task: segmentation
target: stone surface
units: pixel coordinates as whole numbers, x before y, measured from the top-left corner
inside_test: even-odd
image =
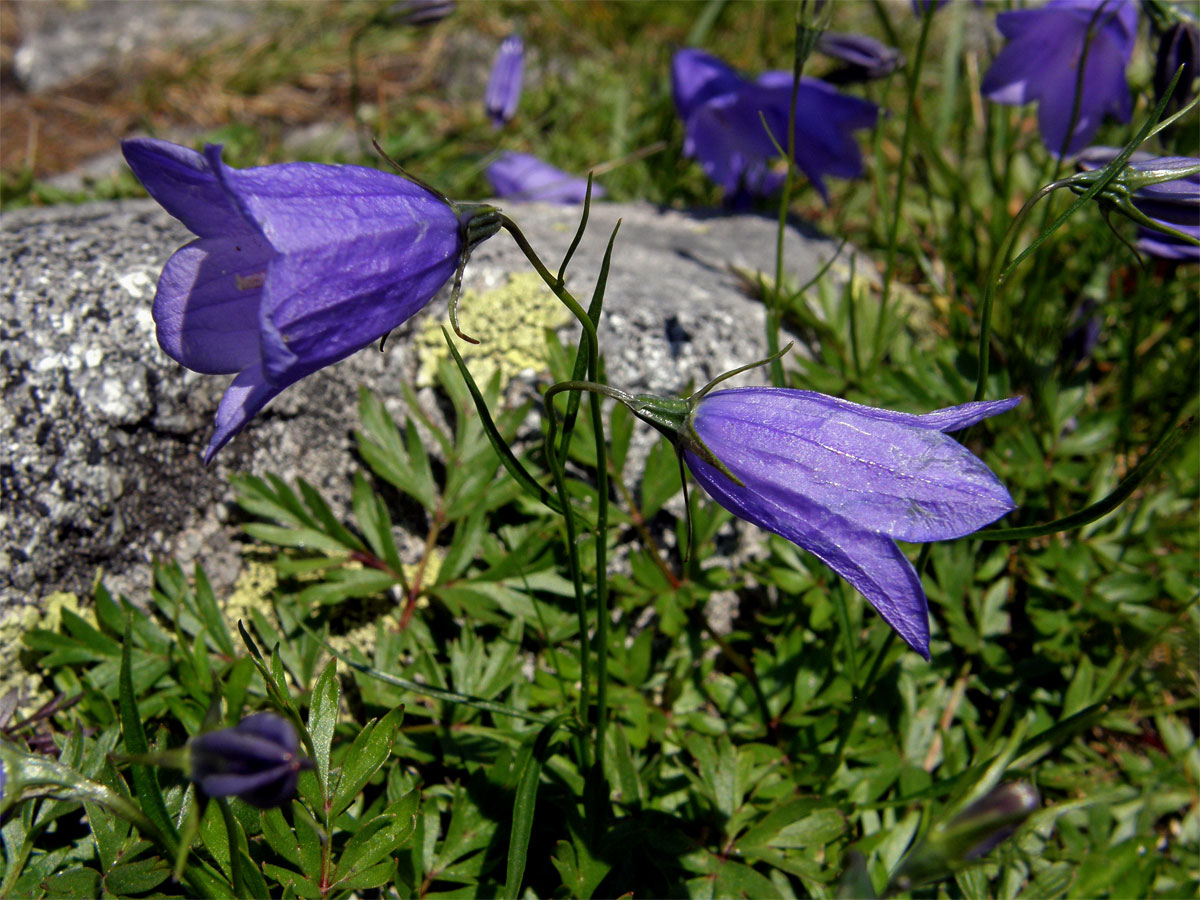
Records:
[[[13,211],[0,219],[0,387],[4,399],[0,413],[0,607],[28,603],[57,590],[85,593],[99,568],[110,587],[136,597],[148,592],[150,564],[155,555],[202,561],[219,591],[231,585],[239,568],[238,515],[228,481],[230,474],[275,472],[288,481],[302,476],[326,492],[338,510],[348,501],[358,385],[364,384],[384,396],[395,413],[402,409],[398,381],[413,377],[418,363],[405,344],[410,325],[389,337],[384,354],[370,348],[287,389],[206,468],[201,461],[215,409],[229,377],[199,375],[183,369],[158,349],[150,311],[158,273],[171,252],[191,238],[184,228],[149,200]],[[641,205],[598,204],[568,275],[568,286],[586,304],[611,230],[618,217],[623,220],[614,255],[600,337],[611,384],[632,392],[673,393],[764,355],[764,311],[760,302],[746,295],[730,266],[773,271],[774,222],[754,216],[690,215]],[[550,267],[555,268],[573,233],[579,212],[576,208],[508,205],[506,209]],[[467,269],[465,288],[484,292],[529,267],[513,241],[502,232],[479,248]],[[785,251],[789,274],[805,281],[834,249],[832,242],[790,230]],[[445,319],[444,296],[429,305],[426,314]],[[759,381],[762,373],[747,373],[740,383]],[[578,330],[566,327],[563,338],[574,342]],[[462,308],[464,327],[471,322],[470,309]]]
[[[16,3],[22,40],[13,57],[14,73],[27,91],[40,92],[80,79],[105,66],[118,65],[138,53],[194,43],[245,28],[255,15],[254,4],[224,2],[217,0],[93,0],[83,5],[50,0]]]

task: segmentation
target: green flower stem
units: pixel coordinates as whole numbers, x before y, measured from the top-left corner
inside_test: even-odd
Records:
[[[1027,200],[1009,225],[997,248],[985,282],[985,290],[980,313],[980,332],[978,348],[978,372],[976,388],[973,399],[978,402],[985,395],[990,358],[989,347],[996,290],[1003,277],[1000,273],[1006,262],[1013,243],[1031,209],[1060,184],[1051,184],[1042,188]]]
[[[602,759],[607,719],[607,661],[609,618],[607,596],[607,528],[608,506],[607,451],[603,427],[601,399],[592,393],[589,404],[595,441],[597,502],[595,539],[596,569],[595,597],[597,612],[596,643],[597,687],[596,691],[595,758]],[[599,375],[596,324],[558,277],[552,274],[542,262],[517,225],[503,213],[499,215],[500,226],[507,230],[548,287],[579,321],[585,337],[588,379],[597,382]],[[581,675],[581,718],[587,722],[588,699],[586,614],[581,573],[575,541],[573,516],[564,515],[567,529],[568,550],[580,613]],[[570,509],[563,476],[564,454],[560,457],[555,451],[552,426],[547,444],[547,456],[564,510]],[[556,420],[552,404],[547,412],[551,424]],[[564,273],[569,253],[559,274]],[[547,405],[552,402],[548,394]]]
[[[923,12],[921,30],[909,80],[909,100],[902,137],[900,158],[897,173],[897,183],[891,219],[888,226],[887,249],[885,260],[885,269],[879,309],[872,342],[872,365],[880,359],[884,325],[894,273],[899,225],[902,213],[909,157],[917,102],[919,81],[925,56],[929,33],[937,6],[931,2]]]

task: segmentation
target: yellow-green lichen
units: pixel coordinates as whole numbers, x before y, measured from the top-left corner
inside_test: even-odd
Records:
[[[459,325],[464,333],[479,340],[481,344],[473,345],[459,342],[458,347],[476,382],[484,385],[499,369],[502,386],[524,370],[541,371],[545,366],[545,348],[544,329],[560,327],[569,321],[570,315],[535,272],[509,274],[504,286],[484,291],[464,291],[459,304]],[[421,361],[417,376],[418,387],[434,384],[439,364],[449,358],[449,352],[442,334],[443,321],[438,317],[429,316],[424,320],[414,339],[414,352]]]
[[[231,628],[235,629],[238,619],[249,620],[249,609],[256,608],[267,615],[269,619],[274,619],[271,596],[278,583],[278,575],[274,566],[262,560],[248,557],[243,560],[243,565],[232,591],[223,605],[225,617]]]
[[[402,606],[393,606],[380,615],[377,614],[362,624],[354,627],[339,635],[331,635],[328,642],[340,653],[346,654],[352,649],[356,649],[369,659],[374,655],[379,627],[398,628],[402,613]],[[443,560],[443,554],[435,548],[430,553],[420,581],[420,590],[435,583]],[[415,586],[419,568],[418,564],[405,564],[402,568],[410,586]],[[416,603],[417,608],[428,606],[428,599],[421,592]],[[370,604],[370,609],[378,609],[377,604]],[[350,613],[351,619],[355,615]]]
[[[0,622],[0,647],[17,648],[18,652],[7,652],[0,656],[0,697],[15,688],[18,692],[17,718],[37,709],[52,697],[52,691],[40,686],[40,674],[29,669],[20,648],[24,647],[22,639],[24,634],[37,629],[57,632],[61,626],[64,610],[72,612],[92,625],[96,625],[95,613],[91,607],[81,607],[78,595],[65,592],[54,592],[42,598],[38,602],[13,611]]]

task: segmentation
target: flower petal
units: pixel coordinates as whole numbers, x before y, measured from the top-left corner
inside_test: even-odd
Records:
[[[923,542],[961,537],[991,522],[1015,508],[1009,493],[985,464],[959,443],[935,430],[894,420],[902,414],[864,415],[812,399],[810,392],[748,388],[711,393],[698,404],[692,422],[701,440],[753,494],[770,503],[787,507],[816,505],[844,519],[856,528],[907,541]]]
[[[460,249],[456,220],[451,231],[428,227],[428,223],[399,220],[390,234],[378,234],[349,244],[341,243],[303,252],[293,252],[277,259],[270,267],[260,310],[261,351],[266,378],[277,384],[289,383],[351,354],[379,339],[423,308],[456,271]]]
[[[910,647],[928,659],[930,638],[927,603],[921,583],[912,565],[891,539],[856,527],[832,511],[803,497],[789,498],[786,505],[738,486],[714,468],[689,453],[684,457],[694,477],[716,501],[739,517],[788,539],[814,555],[840,575],[865,597]]]
[[[1101,32],[1094,39],[1088,51],[1085,74],[1081,82],[1078,75],[1078,59],[1061,57],[1047,73],[1047,80],[1041,91],[1038,112],[1039,128],[1047,149],[1056,155],[1066,146],[1066,155],[1072,155],[1085,147],[1099,128],[1106,114],[1126,123],[1131,115],[1132,103],[1124,72],[1126,60],[1105,33]],[[1067,142],[1067,130],[1076,111],[1075,96],[1080,83],[1083,87],[1079,99],[1075,127]]]
[[[294,726],[286,719],[279,715],[269,712],[260,712],[248,716],[240,721],[234,728],[241,733],[255,736],[272,743],[290,754],[295,754],[299,748],[298,738]]]
[[[1023,398],[1018,396],[1001,400],[970,402],[952,407],[942,409],[915,417],[921,426],[935,429],[941,432],[952,432],[961,430],[993,416],[1006,412],[1019,404]]]
[[[463,248],[458,216],[446,202],[422,186],[401,177],[362,167],[296,163],[242,170],[231,169],[220,161],[220,148],[209,146],[205,152],[210,165],[247,220],[254,223],[278,254],[269,268],[260,306],[260,330],[263,376],[278,389],[375,341],[422,308],[453,275]]]
[[[523,60],[524,46],[520,36],[513,34],[506,38],[500,45],[495,56],[484,98],[485,109],[495,127],[499,127],[514,116],[520,100],[524,69]]]
[[[168,260],[161,273],[153,306],[159,345],[174,359],[192,370],[208,374],[234,373],[256,363],[259,358],[259,303],[272,250],[257,234],[248,232],[236,237],[202,238],[184,246]]]
[[[746,80],[726,63],[713,55],[694,48],[685,48],[676,52],[672,60],[672,92],[678,116],[686,122],[697,109],[709,100],[722,94],[735,92]]]
[[[553,203],[571,204],[582,203],[586,195],[587,179],[570,175],[530,154],[510,151],[504,151],[486,168],[485,173],[492,185],[497,197]],[[592,192],[593,199],[602,198],[606,193],[600,185],[593,183]]]
[[[409,255],[408,243],[432,232],[443,239],[442,244],[457,244],[458,219],[446,201],[411,180],[382,171],[358,166],[305,163],[288,163],[238,170],[223,164],[220,147],[210,145],[204,150],[208,163],[247,221],[256,226],[275,250],[281,253],[327,249],[332,244],[353,245],[360,264],[366,264],[378,252],[388,256]]]
[[[231,796],[239,796],[273,786],[289,775],[293,770],[290,764],[280,764],[273,767],[249,772],[226,772],[207,774],[197,778],[196,781],[205,794],[212,797]]]
[[[215,429],[204,456],[204,461],[207,465],[217,452],[227,443],[272,399],[291,383],[273,384],[266,380],[261,365],[257,364],[242,371],[234,380],[224,394],[215,417]]]
[[[199,237],[226,237],[247,231],[248,227],[242,220],[233,201],[227,196],[203,155],[187,148],[164,141],[147,138],[139,138],[121,141],[122,152],[134,174],[154,199]]]

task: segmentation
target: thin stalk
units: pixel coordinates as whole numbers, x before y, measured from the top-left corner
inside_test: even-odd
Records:
[[[597,514],[595,534],[597,633],[596,759],[602,759],[607,720],[607,681],[608,613],[606,568],[608,499],[607,452],[603,428],[601,400],[593,392],[590,402],[596,454]],[[593,382],[598,380],[598,341],[595,323],[566,287],[542,262],[517,225],[502,213],[499,218],[501,226],[508,231],[545,283],[581,324],[587,345],[588,377]],[[587,641],[586,612],[583,600],[582,577],[575,545],[573,516],[566,515],[568,535],[568,554],[573,560],[572,576],[576,586],[576,597],[580,608],[582,660],[581,685],[587,685]],[[547,455],[564,510],[570,509],[562,468],[565,458],[560,462],[554,446],[555,413],[551,393],[547,392],[546,399],[549,423],[547,446]],[[581,718],[587,723],[587,691],[581,689]]]
[[[998,245],[986,278],[984,295],[980,312],[980,333],[978,349],[978,372],[976,389],[973,399],[978,402],[985,394],[990,356],[989,349],[991,334],[991,325],[996,291],[1000,278],[1000,273],[1007,261],[1008,255],[1026,217],[1039,200],[1061,185],[1056,183],[1045,186],[1028,199],[1013,219]]]
[[[878,361],[881,354],[883,330],[894,274],[899,225],[902,213],[907,170],[916,109],[919,81],[931,25],[937,6],[931,2],[923,12],[922,25],[908,86],[909,101],[902,138],[895,196],[891,219],[889,223],[885,269],[880,303],[879,316],[876,322],[872,344],[872,364]]]
[[[795,51],[793,55],[793,80],[789,107],[786,158],[787,164],[783,189],[780,202],[776,240],[776,259],[774,289],[766,293],[766,339],[768,356],[775,356],[779,350],[780,313],[779,309],[784,275],[784,240],[787,224],[787,215],[792,189],[795,165],[795,126],[798,89],[804,60],[799,53],[801,24],[798,17],[795,28]],[[770,382],[778,388],[786,384],[781,360],[777,357],[770,364]]]

